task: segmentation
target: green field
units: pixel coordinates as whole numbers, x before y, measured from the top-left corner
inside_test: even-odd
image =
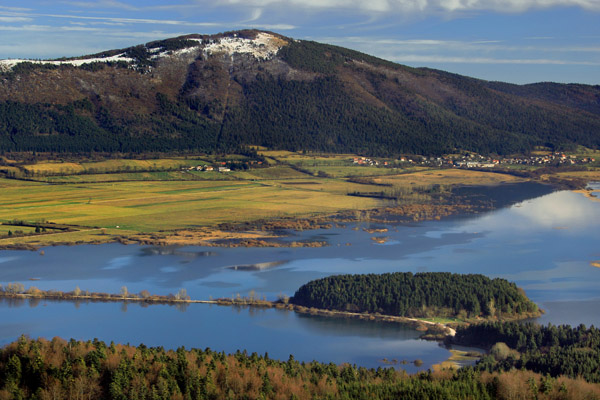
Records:
[[[245,160],[242,156],[215,156],[189,159],[125,160],[111,160],[95,162],[46,162],[28,165],[25,169],[40,172],[24,180],[0,178],[0,222],[6,223],[16,219],[31,223],[46,221],[77,226],[78,232],[54,232],[28,237],[3,237],[10,230],[0,224],[0,245],[24,243],[100,242],[114,240],[115,235],[125,236],[146,232],[169,231],[274,218],[331,214],[347,210],[365,210],[392,204],[388,201],[367,197],[347,196],[351,193],[383,193],[397,196],[397,204],[414,203],[426,203],[432,199],[425,190],[436,185],[445,189],[453,185],[466,184],[495,184],[521,180],[508,175],[466,170],[417,168],[411,170],[353,165],[351,155],[310,155],[280,151],[265,151],[263,155],[268,162],[249,169],[221,173],[189,170],[189,166],[199,165],[205,162],[221,165],[226,160]],[[69,169],[86,168],[86,173],[52,175]],[[90,173],[90,167],[96,171],[129,169],[125,172],[101,173]],[[175,170],[155,171],[134,171],[146,168],[171,168]],[[5,167],[6,174],[13,171],[13,167]],[[347,179],[363,175],[370,175],[366,178]],[[24,233],[35,228],[23,229]],[[302,171],[295,169],[300,164]]]
[[[92,183],[53,184],[5,179],[0,179],[0,220],[5,222],[16,219],[32,222],[44,220],[57,223],[81,226],[81,232],[58,233],[26,238],[0,239],[0,244],[17,243],[64,241],[104,241],[114,234],[130,234],[163,230],[172,230],[214,225],[226,222],[240,222],[287,216],[302,216],[376,207],[382,203],[374,199],[347,196],[347,192],[360,185],[341,181],[313,178],[314,182],[306,186],[305,181],[281,180],[254,180],[156,181],[135,181]]]
[[[26,234],[35,233],[36,228],[32,227],[24,226],[19,226],[4,224],[0,224],[0,237],[7,235],[11,232],[16,235],[21,234]]]
[[[35,176],[29,179],[37,182],[58,183],[101,183],[131,181],[195,181],[218,180],[236,180],[236,172],[222,173],[211,171],[162,171],[160,172],[140,172],[118,173],[86,174],[65,175],[51,176]]]
[[[207,162],[201,159],[188,160],[186,159],[157,159],[143,160],[119,159],[93,162],[60,161],[44,162],[24,166],[25,170],[42,175],[59,174],[66,175],[82,173],[101,173],[139,171],[155,170],[176,169],[183,167],[200,165]]]

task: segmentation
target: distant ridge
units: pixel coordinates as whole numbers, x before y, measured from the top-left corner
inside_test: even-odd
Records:
[[[569,150],[579,145],[600,149],[600,86],[547,83],[520,85],[484,81],[428,68],[411,68],[341,47],[292,39],[272,32],[245,30],[214,35],[188,35],[76,58],[52,60],[0,60],[0,151],[105,152],[191,151],[198,152],[235,151],[252,144],[278,149],[360,153],[367,155],[389,156],[401,154],[438,155],[462,150],[486,154],[528,153],[538,145],[557,150]]]

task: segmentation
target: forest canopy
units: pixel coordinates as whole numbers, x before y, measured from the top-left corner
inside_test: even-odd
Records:
[[[515,284],[499,278],[493,279],[477,274],[455,274],[444,272],[414,274],[408,273],[397,273],[352,275],[339,275],[312,281],[299,288],[290,301],[301,306],[343,311],[377,313],[398,316],[423,317],[435,316],[458,317],[492,317],[505,318],[524,317],[539,312],[537,305],[527,298],[524,293]]]

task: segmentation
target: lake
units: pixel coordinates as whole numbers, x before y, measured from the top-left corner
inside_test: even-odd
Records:
[[[296,232],[288,240],[326,240],[330,246],[319,248],[233,248],[125,246],[120,244],[48,247],[42,252],[0,251],[0,283],[18,282],[45,290],[52,289],[70,291],[77,287],[83,290],[118,293],[123,285],[133,294],[145,289],[156,294],[175,293],[183,287],[193,299],[245,296],[251,291],[270,300],[282,295],[292,295],[297,288],[310,280],[339,273],[362,273],[447,271],[461,273],[478,273],[514,281],[546,311],[539,323],[600,325],[600,268],[591,266],[591,262],[600,260],[600,202],[569,191],[552,192],[542,185],[522,184],[490,189],[466,189],[495,200],[498,210],[419,223],[379,225],[356,223],[330,229]],[[347,362],[370,367],[385,366],[381,359],[404,361],[423,360],[422,370],[447,358],[450,353],[436,343],[418,340],[419,332],[397,324],[306,316],[283,310],[242,308],[193,304],[185,306],[82,302],[78,303],[40,300],[15,301],[0,300],[0,345],[14,340],[20,335],[90,339],[175,348],[180,346],[206,348],[229,352],[244,349],[284,360],[292,353],[298,361]],[[367,233],[367,228],[388,228],[386,233]],[[385,236],[387,241],[380,245],[371,239],[376,236]],[[413,364],[397,365],[412,372],[418,369]]]

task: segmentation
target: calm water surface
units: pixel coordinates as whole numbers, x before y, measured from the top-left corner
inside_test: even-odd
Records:
[[[43,289],[72,290],[77,286],[84,290],[118,293],[123,285],[131,292],[145,290],[159,294],[174,293],[184,287],[193,299],[246,295],[252,290],[268,299],[291,294],[301,285],[312,279],[342,273],[447,271],[461,273],[479,273],[514,281],[547,312],[539,323],[600,325],[600,270],[589,263],[600,259],[600,202],[566,191],[547,194],[547,188],[523,186],[505,188],[492,194],[500,207],[523,197],[538,196],[491,212],[417,224],[387,225],[387,233],[369,234],[363,230],[368,224],[349,225],[344,228],[299,232],[290,240],[309,239],[327,240],[331,245],[323,248],[289,249],[285,248],[212,248],[194,247],[176,248],[112,245],[44,248],[44,252],[0,251],[0,283],[19,282]],[[305,316],[279,310],[261,310],[199,305],[180,307],[157,305],[146,307],[135,304],[34,301],[17,302],[0,300],[0,344],[10,342],[20,335],[90,339],[149,345],[199,347],[231,352],[241,348],[286,360],[291,352],[297,359],[355,363],[371,367],[382,365],[381,359],[424,360],[424,369],[446,358],[449,353],[435,343],[417,340],[419,332],[393,324]],[[374,244],[372,236],[387,236],[387,244]],[[409,364],[400,366],[412,372],[416,368]]]

